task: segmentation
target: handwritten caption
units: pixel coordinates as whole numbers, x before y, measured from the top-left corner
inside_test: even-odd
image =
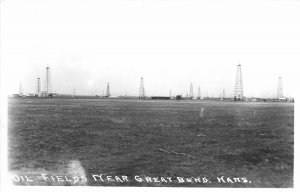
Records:
[[[130,177],[125,175],[115,176],[103,174],[91,174],[89,178],[86,175],[76,176],[52,175],[44,173],[42,173],[34,176],[26,175],[19,175],[15,174],[10,177],[14,183],[23,183],[25,182],[32,183],[36,181],[41,182],[62,184],[68,182],[75,185],[78,184],[87,184],[88,181],[103,183],[127,183],[131,182],[142,183],[180,183],[184,184],[188,183],[193,184],[201,183],[205,184],[218,183],[225,183],[223,184],[230,183],[253,183],[245,177],[232,177],[220,176],[213,178],[208,179],[207,177],[161,177],[163,176],[157,177],[144,176],[138,175]]]

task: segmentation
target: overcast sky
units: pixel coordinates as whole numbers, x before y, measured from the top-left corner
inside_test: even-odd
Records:
[[[173,94],[186,94],[189,90],[190,83],[193,82],[195,95],[199,85],[203,95],[218,96],[224,88],[227,96],[231,96],[233,92],[237,63],[242,65],[244,92],[246,96],[266,97],[275,97],[277,93],[278,76],[283,78],[283,91],[285,96],[294,96],[296,87],[296,77],[298,73],[296,66],[300,64],[300,29],[299,25],[300,11],[300,1],[294,0],[226,1],[209,0],[205,1],[177,0],[109,0],[105,1],[87,0],[54,0],[48,1],[34,0],[1,0],[1,60],[8,72],[8,93],[18,93],[20,81],[25,92],[36,93],[36,78],[40,77],[44,81],[46,64],[51,67],[52,87],[58,93],[73,93],[74,87],[77,94],[103,94],[109,81],[112,95],[138,95],[139,91],[140,78],[144,77],[146,95],[168,95],[171,89]]]

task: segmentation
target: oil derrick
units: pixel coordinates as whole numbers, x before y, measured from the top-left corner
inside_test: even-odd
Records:
[[[190,87],[190,95],[189,96],[191,100],[192,100],[194,96],[193,93],[193,84],[191,82]]]
[[[243,84],[242,77],[241,66],[240,63],[237,67],[236,80],[235,79],[234,94],[234,101],[242,101],[243,99]]]
[[[145,91],[144,86],[143,77],[141,77],[140,85],[139,94],[139,99],[145,99]]]
[[[44,84],[44,88],[43,92],[44,96],[48,97],[52,97],[52,89],[51,78],[50,71],[50,67],[47,66],[46,69],[45,79]]]
[[[201,93],[200,86],[198,86],[197,98],[198,100],[201,99]]]
[[[41,86],[40,79],[38,76],[37,81],[37,96],[40,97],[41,93]]]
[[[110,94],[110,90],[109,81],[107,84],[106,95],[106,97],[110,97],[111,95]]]
[[[283,93],[282,83],[282,79],[283,78],[279,77],[278,87],[277,94],[277,99],[279,99],[282,98],[280,99],[284,98]]]

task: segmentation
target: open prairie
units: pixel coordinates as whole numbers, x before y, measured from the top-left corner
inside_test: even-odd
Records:
[[[294,151],[294,103],[262,103],[207,101],[162,101],[140,100],[94,99],[22,99],[9,99],[9,125],[8,129],[9,149],[9,169],[14,175],[14,184],[19,185],[91,185],[126,186],[162,186],[221,187],[293,187]],[[191,181],[185,179],[199,177],[203,180]],[[186,182],[180,183],[177,177],[183,178]],[[199,116],[203,107],[203,117]],[[127,176],[128,181],[121,176]]]

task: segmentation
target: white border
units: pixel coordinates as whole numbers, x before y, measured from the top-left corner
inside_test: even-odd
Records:
[[[289,189],[267,188],[269,189],[246,188],[202,188],[194,187],[196,188],[166,187],[142,187],[144,188],[138,187],[90,187],[92,186],[84,187],[80,186],[74,187],[61,187],[53,186],[49,187],[27,186],[13,186],[8,176],[7,147],[7,124],[8,126],[7,117],[8,117],[7,110],[8,101],[7,96],[7,73],[6,66],[1,64],[5,62],[5,55],[2,55],[0,51],[0,138],[1,142],[0,149],[0,191],[33,191],[31,192],[40,191],[52,191],[56,190],[61,191],[80,191],[84,190],[95,191],[109,191],[113,190],[130,191],[141,191],[139,190],[148,191],[152,190],[173,191],[181,191],[185,190],[192,191],[197,191],[201,190],[210,191],[241,191],[239,190],[248,191],[254,191],[258,190],[267,191],[280,191],[284,190],[293,191],[299,191],[299,186],[300,186],[297,182],[299,179],[299,168],[298,164],[299,160],[299,140],[298,142],[299,134],[298,127],[299,123],[299,119],[297,114],[298,108],[297,103],[299,96],[299,92],[298,87],[296,84],[300,79],[295,83],[295,89],[297,89],[297,93],[295,97],[295,110],[294,139],[294,188]],[[295,70],[298,70],[297,66],[295,66]]]

